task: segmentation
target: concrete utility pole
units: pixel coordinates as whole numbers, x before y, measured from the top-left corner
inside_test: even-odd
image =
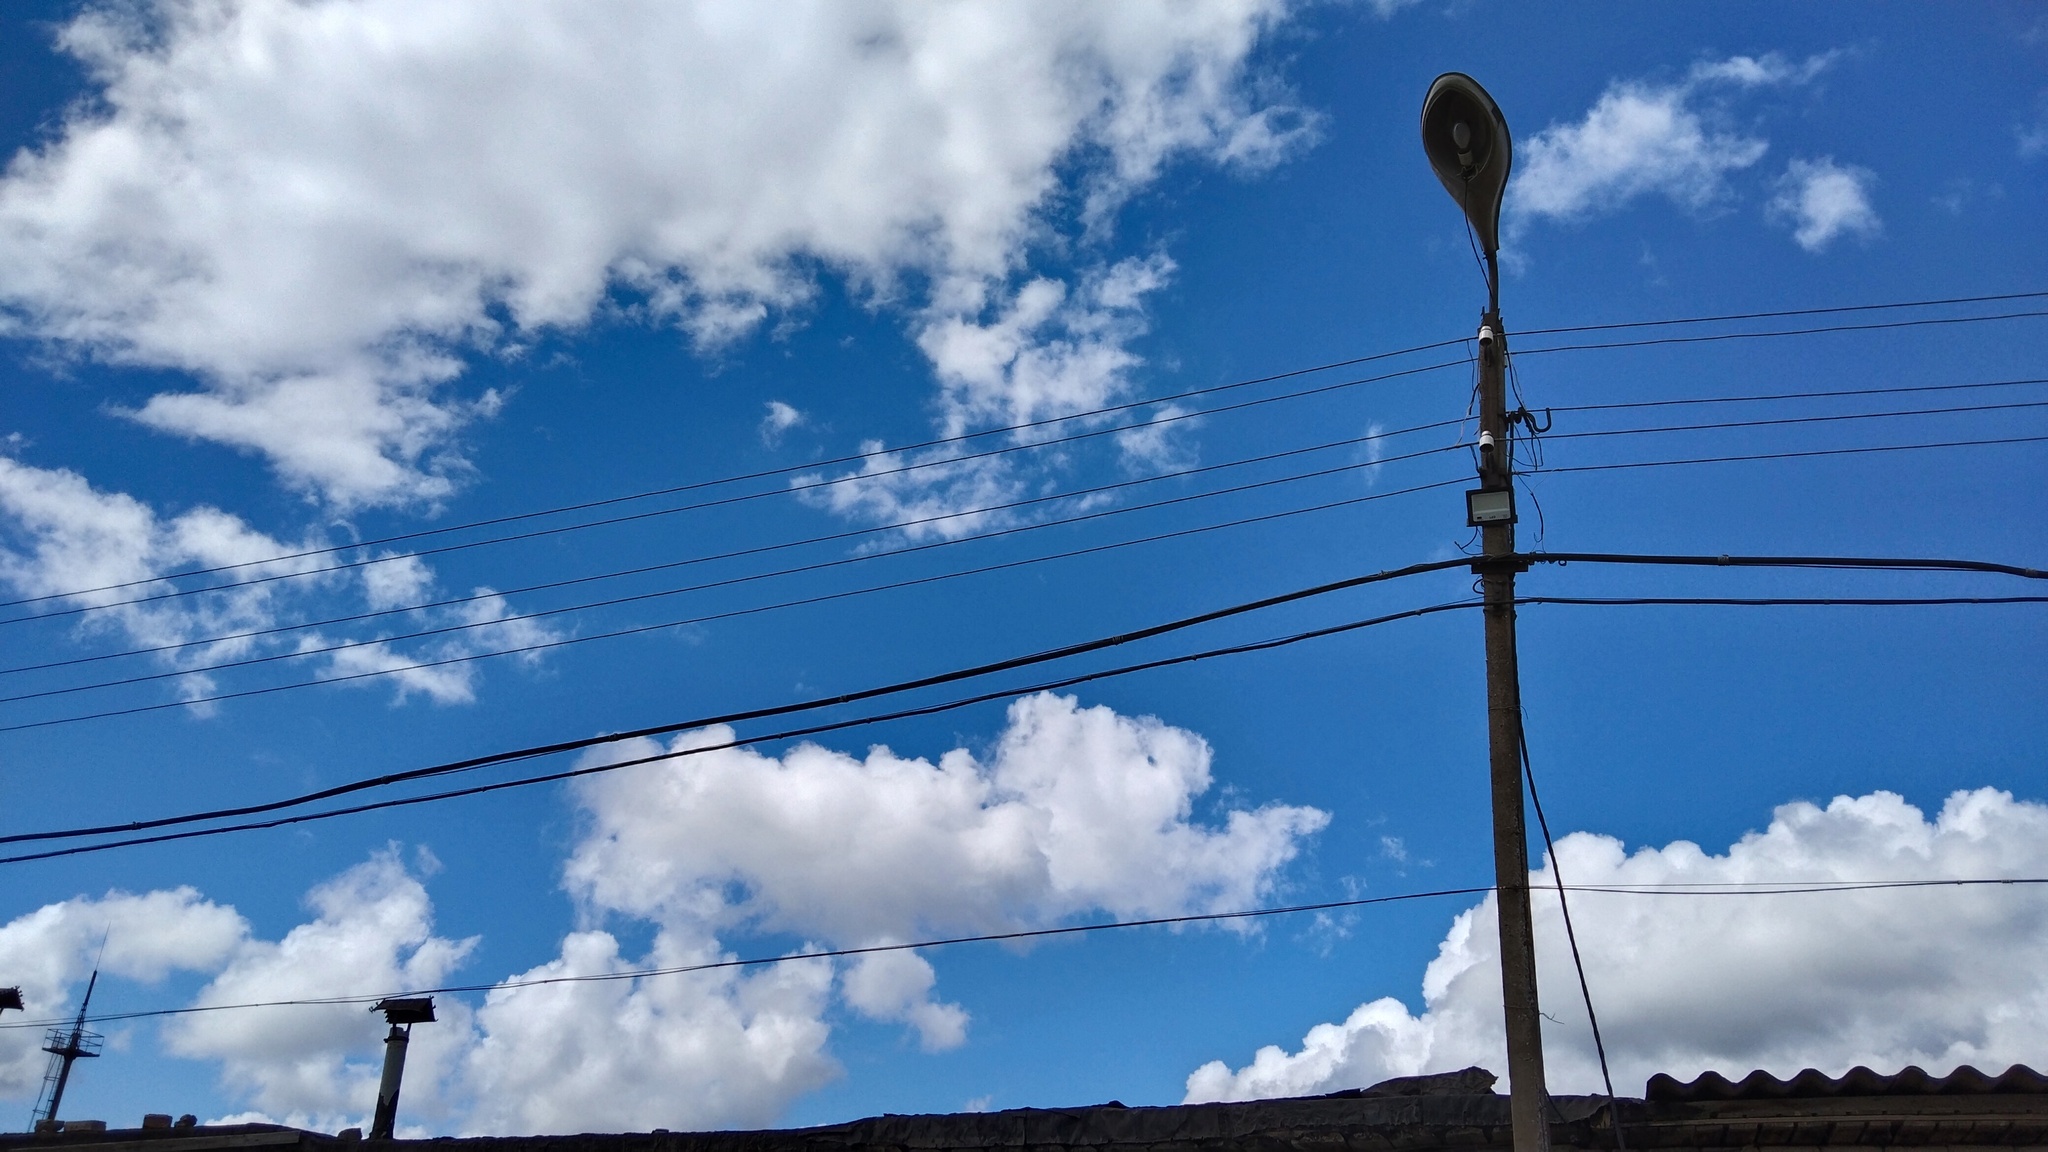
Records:
[[[1472,565],[1482,581],[1493,833],[1505,1024],[1515,1152],[1547,1152],[1549,1104],[1544,1072],[1531,912],[1521,764],[1521,718],[1515,635],[1514,575],[1527,566],[1513,560],[1515,514],[1509,414],[1506,407],[1506,347],[1498,300],[1498,220],[1512,159],[1510,132],[1497,106],[1479,83],[1460,73],[1446,73],[1434,82],[1423,105],[1422,128],[1425,150],[1440,181],[1461,206],[1484,253],[1489,299],[1478,335],[1479,397],[1478,488],[1467,493],[1468,524],[1482,531],[1482,557]]]
[[[371,1011],[383,1011],[390,1026],[385,1042],[385,1057],[379,1091],[369,1135],[370,1139],[392,1140],[411,1024],[436,1020],[432,997],[407,998],[387,998],[372,1006]]]

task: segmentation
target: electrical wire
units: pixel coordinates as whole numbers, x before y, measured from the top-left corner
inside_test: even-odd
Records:
[[[1557,345],[1518,349],[1515,354],[1520,356],[1541,355],[1560,352],[1604,350],[1825,334],[1914,328],[2048,317],[2048,309],[1982,316],[1929,318],[1854,325],[1835,325],[1798,329],[1659,337],[1641,340]]]
[[[630,568],[299,623],[217,635],[180,642],[4,668],[0,675],[48,670],[132,656],[148,655],[468,604],[491,598],[528,594],[904,530],[1128,489],[1133,487],[1376,442],[1456,425],[1458,420],[1446,420],[1217,463],[1174,470],[1119,481],[860,528]],[[994,538],[1263,487],[1426,457],[1455,450],[1454,445],[1267,480],[1255,485],[1236,487],[952,537],[941,541],[860,553],[855,557],[625,597],[315,649],[305,649],[248,662],[321,654],[349,647],[427,636],[707,589]],[[221,664],[163,674],[171,676],[237,666]],[[19,698],[0,696],[0,704]]]
[[[1995,562],[1963,559],[1800,556],[1719,556],[1593,553],[1521,553],[1478,561],[1462,558],[1406,566],[1242,603],[1131,632],[857,692],[530,747],[369,778],[277,801],[117,824],[0,836],[0,844],[86,838],[273,812],[377,788],[634,739],[800,713],[952,683],[1098,651],[1224,619],[1363,586],[1471,565],[1569,563],[1968,572],[2048,579],[2048,572]],[[1215,657],[1259,651],[1403,619],[1473,606],[1479,601],[1459,601],[1309,631],[1249,645],[1237,645],[1104,671],[1027,688],[1011,688],[923,708],[732,742],[733,747],[950,710],[991,700]],[[0,864],[292,823],[559,780],[694,753],[682,752],[493,784],[472,789],[286,818],[257,825],[221,828],[1,859]],[[2033,602],[2020,599],[1940,598],[1941,602]],[[1519,597],[1517,602],[1538,603],[1594,598]],[[1886,598],[1883,603],[1925,603],[1936,598]],[[1708,598],[1666,598],[1674,602],[1716,603]],[[1859,603],[1849,598],[1830,598],[1829,603]]]
[[[622,570],[306,622],[0,669],[0,675],[49,670],[128,657],[201,647],[589,583],[847,539],[1118,490],[1150,483],[1358,445],[1455,425],[1461,421],[1445,420],[1305,447],[915,519]],[[753,582],[1020,533],[1409,460],[1452,450],[1452,446],[1292,475],[1251,484],[902,547],[760,573],[553,608],[348,641],[0,697],[4,704],[303,658],[433,636],[495,628],[521,622]],[[1613,429],[1548,434],[1557,440],[1985,412],[2048,407],[2043,401]],[[416,666],[368,672],[370,676],[398,674]],[[1716,401],[1651,401],[1655,405]],[[501,653],[477,653],[465,658],[483,659]],[[1663,466],[1661,462],[1639,462],[1633,466]]]
[[[397,668],[377,669],[52,719],[0,726],[0,733],[55,726],[112,717],[188,707],[315,686],[351,682],[414,671],[463,664],[753,615],[1014,569],[1353,506],[1468,483],[1467,477],[1456,478],[1169,531],[1146,536],[916,577],[676,619],[410,663]],[[510,616],[478,625],[453,625],[438,632],[516,622],[536,615]],[[806,571],[854,562],[865,557],[852,557],[806,566]],[[1137,508],[1109,509],[1064,521],[1109,516]],[[714,587],[754,579],[742,577],[701,586]],[[620,598],[613,603],[647,598],[651,595]],[[241,661],[246,665],[282,655]],[[149,677],[190,674],[195,669]]]
[[[217,1012],[296,1007],[368,1005],[387,998],[474,993],[554,985],[628,981],[705,972],[963,945],[1080,935],[1135,928],[1236,921],[1450,897],[1483,896],[1495,892],[1493,885],[1473,886],[1243,910],[1123,920],[833,949],[814,949],[772,956],[733,958],[694,964],[514,979],[490,984],[443,985],[388,992],[268,1000],[101,1013],[85,1017],[85,1023],[103,1024]],[[1567,885],[1567,891],[1655,896],[1824,894],[1927,887],[2030,886],[2048,884],[2048,877],[1960,878],[1904,881],[1841,881],[1786,888],[1765,881],[1726,891],[1698,891],[1686,884],[1627,886]],[[73,1016],[41,1020],[13,1020],[0,1023],[0,1030],[37,1029],[73,1023]]]
[[[1524,714],[1518,699],[1514,717],[1520,762],[1529,791],[1530,800],[1538,821],[1560,906],[1561,915],[1596,1051],[1610,1110],[1610,1119],[1615,1132],[1618,1152],[1627,1151],[1603,1038],[1592,999],[1566,895],[1566,888],[1561,871],[1561,864],[1540,798],[1529,753]],[[1518,662],[1518,655],[1511,658]]]
[[[543,744],[389,774],[378,775],[276,801],[156,819],[40,833],[20,833],[0,836],[0,844],[86,837],[252,815],[295,807],[375,788],[621,742],[710,727],[792,715],[981,678],[985,676],[1101,651],[1234,617],[1358,588],[1461,567],[1468,562],[1457,559],[1422,563],[1311,586],[1281,594],[1243,602],[1135,630],[876,687],[796,701],[792,703],[703,716],[620,732]]]
[[[0,865],[87,854],[136,846],[194,839],[322,821],[344,816],[437,802],[574,779],[669,760],[947,712],[977,704],[1061,689],[1095,681],[1216,658],[1260,652],[1402,620],[1483,607],[1478,599],[1466,599],[1401,611],[1260,641],[1178,655],[1024,686],[1014,686],[918,707],[819,724],[600,764],[449,790],[282,817],[0,857]],[[11,835],[0,842],[50,838],[77,833]],[[191,816],[156,820],[157,826],[186,822]]]
[[[1457,338],[1118,404],[883,449],[550,508],[282,554],[261,560],[181,570],[141,579],[0,602],[0,607],[13,607],[153,584],[161,581],[237,570],[432,537],[478,528],[518,522],[751,480],[864,461],[880,456],[935,448],[1002,433],[1015,433],[1075,420],[1095,419],[1149,406],[1464,344],[1469,338]],[[1547,335],[1968,304],[2004,302],[2048,296],[2048,291],[1676,318],[1532,329],[1520,335]],[[1788,332],[1725,335],[1687,339],[1730,339],[1757,336],[1798,335],[1914,325],[1920,321],[1886,325],[1824,327]],[[2041,313],[2018,313],[1998,316],[1931,320],[1924,323],[1956,323],[2013,318]],[[1582,350],[1598,347],[1641,346],[1640,344],[1560,346],[1529,350],[1535,352]],[[1128,430],[1122,427],[1090,431],[1093,436]],[[1019,449],[1063,441],[1049,440],[1014,447]],[[971,457],[957,457],[932,462],[935,466]],[[333,571],[343,566],[327,566],[314,571]]]
[[[1825,449],[1788,451],[1752,454],[1694,457],[1676,459],[1546,467],[1541,475],[1553,475],[1634,469],[1827,457],[1972,447],[2004,446],[2048,441],[2048,435],[2026,436]]]
[[[1633,321],[1524,330],[1523,335],[1550,335],[1623,329],[1784,318],[1970,304],[2007,302],[2048,297],[2048,291],[2025,292],[1858,305],[1821,307],[1659,320]]]
[[[1467,363],[1468,357],[1415,368],[1333,383],[1212,408],[1165,415],[1141,425],[1120,425],[900,466],[763,490],[673,507],[411,551],[405,556],[429,556],[726,506],[844,484],[855,484],[926,468],[942,468],[991,457],[1249,409],[1271,403],[1319,395],[1346,388],[1422,374]],[[237,570],[476,527],[686,491],[908,451],[924,445],[914,445],[909,448],[887,449],[874,453],[726,479],[703,482],[534,513],[528,513],[373,540],[304,551],[271,558],[179,572],[163,576],[1,602],[0,607],[10,607],[153,584],[171,579]],[[367,557],[308,569],[268,574],[193,588],[174,589],[131,598],[0,619],[0,625],[78,615],[88,612],[326,574],[378,564],[393,557]],[[1451,341],[1361,359],[1368,360],[1462,343]],[[1096,416],[1107,409],[1034,422],[1038,424]],[[1259,380],[1219,386],[1195,392],[1218,391],[1282,377],[1269,377]],[[1122,407],[1163,401],[1156,399]],[[1005,431],[1036,425],[1019,425]]]

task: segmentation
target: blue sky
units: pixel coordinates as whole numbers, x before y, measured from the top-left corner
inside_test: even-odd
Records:
[[[1459,484],[1469,467],[1455,426],[1366,439],[1464,416],[1471,377],[1459,346],[1129,411],[1134,430],[964,461],[920,448],[867,481],[825,461],[1470,336],[1485,293],[1455,213],[1423,161],[1414,126],[1430,78],[1455,67],[1489,86],[1516,134],[1501,304],[1517,350],[1568,342],[1533,329],[2040,291],[2048,152],[2048,24],[2032,6],[1229,4],[1087,7],[623,5],[602,15],[545,0],[504,22],[450,4],[161,2],[137,7],[20,2],[0,14],[0,132],[13,159],[0,188],[0,571],[9,609],[4,665],[107,658],[0,678],[7,697],[148,676],[139,682],[0,703],[0,831],[11,834],[245,803],[436,762],[854,689],[1082,640],[1328,580],[1458,554]],[[470,984],[987,931],[1486,885],[1491,880],[1478,617],[1459,611],[1282,649],[598,778],[270,831],[6,866],[0,956],[38,1019],[68,1012],[108,930],[107,1011]],[[711,978],[452,997],[416,1045],[404,1117],[427,1133],[802,1124],[880,1112],[1290,1094],[1493,1060],[1490,905],[1463,896],[1229,929],[1146,930]],[[2048,876],[2039,606],[1887,608],[1526,607],[1520,637],[1531,750],[1571,883]],[[1579,926],[1618,1077],[2022,1060],[2048,1036],[2037,893],[1698,899],[1586,895]],[[1548,467],[2048,435],[2048,384],[1594,412],[1577,405],[2007,382],[2039,376],[2039,317],[1520,357],[1526,403],[1554,411]],[[1529,476],[1520,539],[1548,550],[2043,558],[2041,443]],[[379,1029],[361,1009],[279,1008],[120,1024],[66,1101],[75,1117],[185,1111],[339,1127],[369,1112]],[[2033,589],[1993,577],[1571,567],[1532,571],[1528,595],[2014,595]],[[1471,577],[1453,571],[1291,606],[1076,663],[1076,672],[1466,597]],[[360,543],[773,469],[743,502],[473,548],[486,530]],[[1554,1087],[1588,1091],[1598,1079],[1551,907],[1538,908]],[[311,550],[255,587],[114,606],[100,586]],[[1712,333],[2040,311],[2038,299],[1687,329]],[[25,1122],[42,1069],[31,1031],[0,1031],[0,1094]],[[1604,437],[1573,432],[1952,407],[1976,411]],[[546,590],[518,589],[824,536],[838,539]],[[1438,364],[1442,367],[1225,413],[1220,403]],[[937,575],[926,583],[780,608],[776,604]],[[370,671],[345,683],[183,703]],[[702,491],[617,505],[635,513],[691,502]]]

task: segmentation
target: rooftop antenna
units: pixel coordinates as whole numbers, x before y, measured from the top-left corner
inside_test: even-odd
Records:
[[[99,1057],[104,1041],[102,1034],[84,1029],[91,997],[95,987],[108,935],[104,933],[93,971],[73,1025],[68,1028],[59,1027],[48,1030],[43,1050],[51,1054],[31,1126],[31,1132],[46,1123],[55,1121],[76,1059]]]

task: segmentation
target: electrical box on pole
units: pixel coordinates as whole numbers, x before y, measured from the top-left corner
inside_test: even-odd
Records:
[[[1459,204],[1485,258],[1489,301],[1476,338],[1479,375],[1478,487],[1467,493],[1467,523],[1482,533],[1482,555],[1472,566],[1482,584],[1491,796],[1505,1029],[1515,1152],[1548,1152],[1548,1108],[1537,992],[1520,753],[1521,714],[1515,639],[1515,514],[1511,429],[1506,404],[1506,337],[1499,310],[1498,258],[1499,216],[1512,163],[1512,144],[1506,121],[1488,92],[1469,76],[1453,72],[1437,77],[1426,97],[1420,122],[1425,151],[1440,182]]]

